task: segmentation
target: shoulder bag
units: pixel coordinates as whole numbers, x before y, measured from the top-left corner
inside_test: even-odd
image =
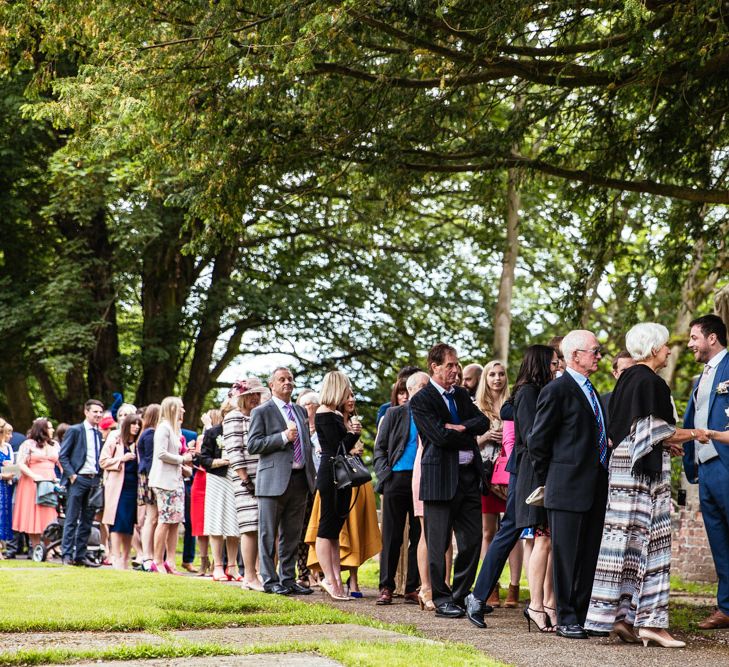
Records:
[[[359,456],[349,454],[345,451],[344,446],[340,444],[340,451],[333,459],[332,463],[335,488],[339,489],[354,488],[371,481],[371,474],[367,467]]]

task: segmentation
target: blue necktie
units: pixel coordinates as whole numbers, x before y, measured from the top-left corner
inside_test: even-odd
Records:
[[[454,394],[451,392],[444,392],[444,396],[446,397],[453,424],[460,424],[461,422],[457,411]]]
[[[599,459],[602,466],[607,468],[607,442],[605,430],[595,391],[591,382],[587,378],[586,383],[590,396],[593,409],[598,426],[599,436]]]

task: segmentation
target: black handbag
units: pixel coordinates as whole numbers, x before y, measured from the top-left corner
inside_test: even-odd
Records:
[[[359,456],[353,455],[346,453],[343,446],[340,446],[341,451],[334,458],[332,463],[334,476],[334,484],[336,489],[340,490],[348,488],[356,488],[371,481],[371,473]]]
[[[104,507],[104,488],[103,483],[100,483],[91,489],[88,500],[88,507],[96,512],[102,511]]]

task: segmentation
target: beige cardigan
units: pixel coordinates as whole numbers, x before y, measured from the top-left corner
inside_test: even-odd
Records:
[[[171,491],[179,488],[182,484],[182,471],[183,457],[180,453],[181,447],[180,437],[176,435],[167,421],[161,421],[154,431],[154,443],[152,463],[148,481],[150,487]]]

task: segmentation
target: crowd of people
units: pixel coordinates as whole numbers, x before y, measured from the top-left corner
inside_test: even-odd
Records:
[[[362,430],[351,382],[342,371],[327,372],[319,392],[304,388],[293,402],[294,378],[289,368],[276,368],[265,385],[255,376],[237,379],[220,407],[204,413],[202,435],[183,430],[184,405],[173,395],[140,410],[126,403],[110,413],[98,399],[86,401],[84,422],[71,426],[36,418],[17,452],[9,445],[13,427],[0,419],[0,537],[10,558],[20,549],[25,535],[32,550],[59,513],[43,484],[58,482],[66,493],[60,557],[66,565],[100,566],[86,551],[95,519],[114,568],[129,569],[133,551],[139,568],[157,574],[174,574],[179,524],[185,524],[184,568],[194,573],[195,537],[201,550],[199,574],[239,583],[243,589],[282,595],[308,595],[317,586],[337,602],[361,598],[357,568],[379,552],[380,578],[376,605],[390,605],[397,597],[443,618],[465,618],[485,629],[485,616],[502,603],[498,582],[508,559],[511,579],[502,605],[517,608],[522,566],[529,584],[529,602],[522,610],[529,629],[575,640],[615,632],[624,642],[683,647],[668,631],[671,547],[671,456],[683,456],[687,479],[699,483],[701,506],[719,581],[717,611],[699,625],[704,629],[729,627],[729,447],[729,359],[725,324],[709,314],[690,322],[689,349],[705,365],[691,393],[681,428],[669,387],[659,374],[670,354],[668,329],[656,323],[635,324],[625,336],[625,349],[613,359],[614,391],[600,397],[590,381],[603,355],[595,334],[580,329],[527,350],[510,388],[505,365],[498,360],[461,367],[455,348],[440,342],[428,352],[426,369],[404,367],[379,411],[374,452],[375,485],[343,486],[334,471],[338,455],[362,456]],[[375,491],[382,496],[379,522]]]

